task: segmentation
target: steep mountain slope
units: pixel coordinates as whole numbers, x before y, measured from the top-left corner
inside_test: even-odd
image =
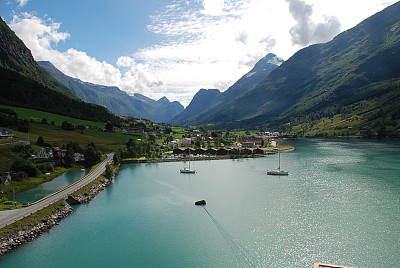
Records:
[[[274,54],[270,53],[258,61],[253,68],[253,69],[243,76],[223,93],[216,89],[202,89],[198,91],[186,109],[180,114],[170,121],[171,123],[180,124],[196,124],[209,117],[220,112],[221,107],[226,106],[235,99],[241,95],[249,91],[271,73],[276,68],[283,63],[283,59],[279,58]]]
[[[46,79],[44,73],[33,58],[31,52],[19,38],[15,34],[8,26],[0,16],[0,66],[12,69],[29,76],[40,82],[44,82]]]
[[[174,118],[168,123],[177,124],[194,124],[194,120],[198,117],[204,116],[204,114],[217,104],[220,100],[221,96],[221,92],[217,89],[200,89],[195,95],[188,106],[187,106],[185,110]]]
[[[279,125],[290,122],[301,122],[307,120],[305,115],[311,114],[315,117],[332,116],[336,113],[342,113],[355,110],[361,113],[398,100],[400,95],[400,3],[396,3],[362,22],[354,28],[340,34],[328,43],[315,45],[302,49],[276,69],[264,80],[251,90],[236,99],[228,105],[221,107],[220,112],[203,119],[200,123],[207,124],[211,123],[224,127],[246,127]]]
[[[125,92],[116,87],[103,86],[81,81],[81,80],[70,77],[64,74],[49,62],[43,61],[37,62],[62,84],[69,89],[80,99],[86,102],[94,103],[106,107],[115,114],[126,116],[131,116],[137,118],[146,118],[156,122],[166,122],[178,114],[183,111],[184,107],[178,102],[171,102],[165,97],[157,101],[146,97],[140,94],[129,95]]]
[[[1,18],[0,19],[0,103],[8,105],[29,108],[56,113],[82,119],[97,121],[111,121],[116,122],[120,120],[103,107],[96,105],[86,103],[76,98],[71,96],[71,92],[67,93],[68,89],[56,86],[48,79],[43,71],[33,58],[30,51]]]

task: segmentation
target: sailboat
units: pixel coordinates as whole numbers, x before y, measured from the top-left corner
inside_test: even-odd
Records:
[[[190,151],[190,147],[189,150],[189,167],[185,167],[182,169],[180,169],[180,173],[196,173],[196,170],[190,168],[190,157],[191,159]]]
[[[271,169],[267,171],[267,175],[288,175],[288,171],[281,170],[280,167],[280,149],[278,146],[278,157],[279,161],[278,162],[279,164],[277,169]]]

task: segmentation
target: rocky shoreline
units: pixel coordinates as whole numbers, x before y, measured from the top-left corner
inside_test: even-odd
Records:
[[[0,256],[8,253],[20,246],[27,243],[40,236],[54,226],[59,224],[62,219],[73,213],[73,209],[70,205],[80,204],[88,202],[93,199],[102,191],[106,189],[108,185],[112,182],[115,176],[119,169],[119,167],[114,168],[114,169],[112,178],[103,180],[105,181],[91,187],[88,195],[83,194],[82,192],[78,192],[72,196],[68,196],[68,197],[64,202],[64,206],[55,212],[48,216],[48,218],[46,221],[42,221],[37,224],[33,226],[29,225],[24,228],[23,230],[15,231],[9,234],[3,235],[0,238]]]
[[[110,179],[105,179],[103,183],[100,183],[90,188],[89,194],[85,195],[85,194],[79,191],[75,194],[73,195],[69,195],[66,201],[69,205],[74,205],[86,203],[90,201],[96,197],[101,191],[105,190],[112,181],[114,177]]]
[[[59,225],[59,221],[69,215],[73,212],[73,208],[69,204],[65,203],[63,207],[49,216],[47,221],[43,222],[43,221],[34,226],[30,226],[25,230],[21,230],[17,232],[7,235],[2,236],[0,240],[0,256],[10,252],[18,247],[31,241],[37,237],[41,236],[43,232],[45,232],[52,228],[55,225]]]

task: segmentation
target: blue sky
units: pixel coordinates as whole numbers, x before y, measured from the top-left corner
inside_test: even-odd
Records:
[[[366,18],[397,1],[394,0],[183,0],[67,0],[0,0],[0,15],[31,50],[36,60],[48,60],[67,75],[86,81],[103,85],[116,86],[130,94],[141,93],[156,100],[166,95],[170,100],[177,100],[186,106],[199,88],[219,88],[222,92],[252,68],[257,61],[268,53],[274,53],[278,56],[287,59],[300,49],[311,44],[330,41],[337,34],[354,26]]]

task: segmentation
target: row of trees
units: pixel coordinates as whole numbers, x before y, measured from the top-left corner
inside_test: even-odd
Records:
[[[129,140],[126,144],[126,146],[117,150],[116,151],[114,155],[114,162],[115,162],[119,163],[121,159],[128,158],[150,157],[154,157],[158,155],[158,152],[154,151],[151,150],[151,142],[144,141],[142,140],[138,141],[134,139],[129,139]]]

